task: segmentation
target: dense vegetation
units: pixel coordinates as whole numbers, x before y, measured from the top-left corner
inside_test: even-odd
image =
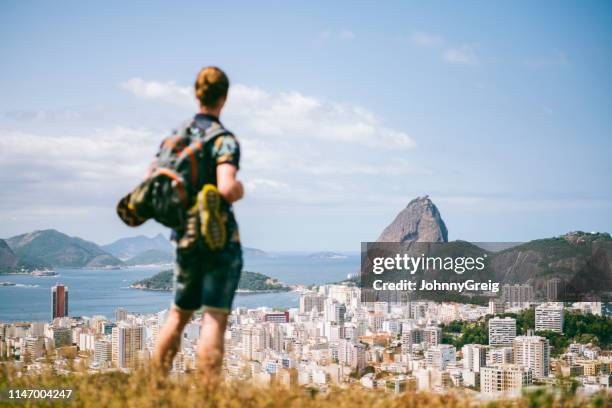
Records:
[[[599,316],[591,314],[583,314],[575,312],[566,312],[564,318],[564,333],[560,334],[548,331],[535,333],[549,339],[553,355],[557,355],[565,351],[568,345],[573,342],[587,343],[591,342],[598,345],[603,349],[612,349],[612,319],[605,316]],[[459,348],[466,344],[488,344],[488,320],[493,316],[488,316],[476,322],[455,321],[442,325],[443,337],[443,343],[451,344]],[[517,335],[525,335],[528,329],[535,329],[535,312],[532,308],[519,314],[507,313],[498,317],[511,317],[516,319],[517,325]]]
[[[277,280],[256,272],[243,271],[238,286],[238,290],[257,291],[289,291],[291,288]],[[151,277],[133,283],[131,287],[153,290],[167,291],[172,290],[173,282],[173,270],[165,270]]]
[[[560,260],[573,258],[583,262],[592,256],[592,244],[595,242],[608,242],[612,241],[612,237],[607,233],[587,233],[580,231],[569,233],[563,236],[534,240],[502,251],[498,254],[517,252],[531,251],[537,253],[540,258],[537,263],[537,276],[544,276],[552,274],[563,274],[572,275],[576,273],[575,269],[558,264]]]

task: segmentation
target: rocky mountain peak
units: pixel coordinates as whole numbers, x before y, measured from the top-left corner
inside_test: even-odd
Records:
[[[438,209],[428,196],[414,198],[408,204],[384,230],[377,241],[380,242],[448,242],[448,231]]]

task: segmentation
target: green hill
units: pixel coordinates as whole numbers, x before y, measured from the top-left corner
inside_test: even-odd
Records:
[[[19,261],[24,264],[50,268],[57,267],[104,267],[121,265],[122,261],[101,249],[97,244],[77,237],[72,237],[52,229],[37,231],[20,235],[7,239],[6,242]]]
[[[238,290],[257,292],[284,291],[288,291],[292,288],[266,275],[254,272],[243,271],[238,286]],[[168,291],[172,290],[173,284],[173,270],[165,270],[151,277],[133,283],[130,287],[139,289],[163,291]]]

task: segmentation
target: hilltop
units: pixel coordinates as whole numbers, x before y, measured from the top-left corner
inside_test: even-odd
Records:
[[[174,248],[168,239],[161,233],[153,237],[148,237],[144,235],[140,235],[132,237],[122,238],[111,243],[103,246],[101,248],[111,254],[123,260],[130,259],[147,251],[154,250],[171,254],[174,252]]]
[[[346,387],[334,387],[328,392],[320,392],[312,388],[274,384],[265,388],[252,381],[231,381],[204,387],[194,374],[167,378],[146,369],[140,369],[128,374],[120,372],[97,374],[80,373],[64,375],[49,373],[32,373],[25,375],[6,367],[0,367],[4,375],[0,385],[18,389],[73,389],[73,399],[60,402],[61,406],[82,408],[113,407],[233,407],[274,408],[278,407],[331,408],[375,407],[382,408],[422,407],[435,408],[514,407],[567,408],[588,407],[611,408],[612,402],[608,396],[601,392],[586,396],[576,394],[569,380],[556,390],[544,387],[535,387],[525,391],[522,396],[510,400],[492,401],[483,401],[476,399],[472,391],[458,391],[441,394],[426,392],[407,391],[398,395],[394,394],[392,382],[380,389],[365,389],[356,382]],[[47,400],[29,400],[26,406],[50,406]]]
[[[121,265],[122,261],[102,249],[95,243],[76,237],[72,237],[53,229],[36,231],[12,237],[6,240],[7,245],[17,259],[17,263],[13,267],[20,265],[27,265],[33,268],[74,267],[90,267],[95,268]],[[5,263],[12,258],[5,246],[0,254]]]
[[[437,207],[428,196],[414,198],[382,232],[376,242],[448,242],[448,231],[446,226]]]

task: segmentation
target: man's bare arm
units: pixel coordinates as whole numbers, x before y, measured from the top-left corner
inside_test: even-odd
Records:
[[[217,174],[217,187],[220,194],[227,202],[232,203],[241,199],[244,194],[244,189],[242,183],[235,178],[238,170],[235,165],[228,163],[224,163],[217,166],[216,170]]]

